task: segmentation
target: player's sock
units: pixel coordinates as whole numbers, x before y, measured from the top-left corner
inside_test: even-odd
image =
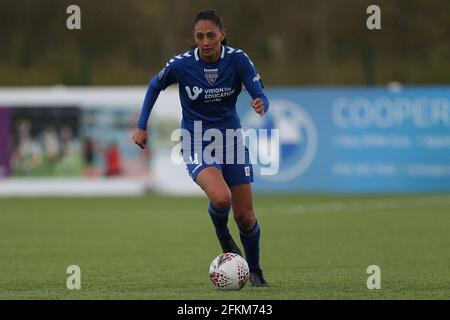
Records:
[[[220,241],[225,240],[230,240],[231,236],[227,225],[228,221],[228,216],[230,209],[230,207],[223,209],[218,209],[214,207],[210,202],[209,204],[208,211],[211,217],[213,223],[215,227],[215,229],[217,236]]]
[[[240,238],[243,246],[247,262],[249,266],[249,271],[254,272],[260,269],[259,262],[259,255],[260,247],[259,249],[260,233],[260,227],[257,221],[252,229],[247,231],[243,230],[239,227],[240,234]]]

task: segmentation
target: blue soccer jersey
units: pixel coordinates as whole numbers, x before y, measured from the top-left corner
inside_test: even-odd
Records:
[[[269,107],[269,103],[263,91],[263,84],[255,66],[246,54],[242,50],[222,45],[220,59],[213,63],[206,62],[199,56],[197,48],[172,58],[159,73],[151,81],[146,94],[137,127],[145,130],[151,110],[160,92],[172,84],[178,83],[180,100],[183,114],[182,127],[190,131],[194,131],[194,121],[201,121],[203,131],[212,128],[221,129],[236,129],[241,127],[240,121],[236,111],[236,101],[243,85],[253,99],[258,98],[262,99],[265,112]]]

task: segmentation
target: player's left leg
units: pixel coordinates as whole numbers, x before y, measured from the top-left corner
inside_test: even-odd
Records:
[[[267,287],[268,283],[264,278],[259,264],[260,246],[260,228],[253,209],[252,191],[250,182],[229,187],[230,188],[234,218],[237,224],[240,234],[241,241],[243,245],[246,258],[250,271],[250,281],[253,286],[262,287]]]

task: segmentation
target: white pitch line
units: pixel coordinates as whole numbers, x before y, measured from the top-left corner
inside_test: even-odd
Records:
[[[292,205],[273,207],[268,207],[258,210],[259,212],[263,213],[291,214],[325,213],[357,211],[365,212],[365,211],[385,209],[416,207],[441,206],[450,206],[450,195],[446,196],[426,196],[397,199],[393,198],[381,198],[362,200],[336,201],[311,202],[307,203],[301,203]]]

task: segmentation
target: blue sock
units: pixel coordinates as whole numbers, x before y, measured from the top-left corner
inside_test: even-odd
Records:
[[[241,241],[244,248],[246,259],[249,266],[250,272],[254,272],[260,268],[259,263],[259,255],[260,247],[259,249],[260,232],[260,228],[257,221],[254,226],[250,231],[244,231],[239,228]]]
[[[210,202],[209,204],[208,211],[211,217],[213,223],[215,227],[216,234],[219,240],[226,240],[231,239],[231,236],[229,230],[227,226],[228,220],[228,216],[230,209],[229,207],[225,209],[218,209],[214,207]]]

